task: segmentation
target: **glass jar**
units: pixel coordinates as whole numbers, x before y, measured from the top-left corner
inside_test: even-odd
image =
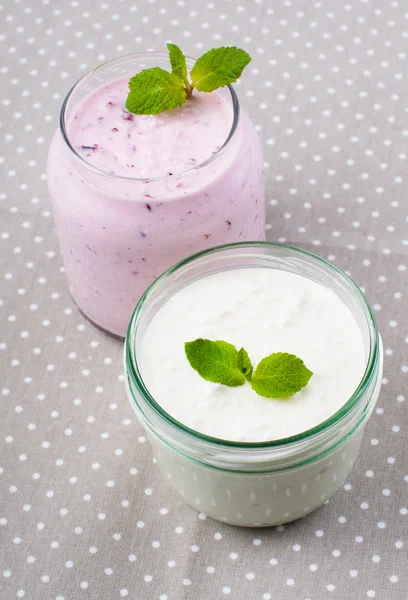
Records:
[[[205,161],[181,173],[146,179],[116,176],[100,170],[85,160],[69,141],[69,126],[79,107],[97,89],[120,78],[131,77],[144,68],[158,66],[169,69],[168,54],[151,52],[131,55],[110,61],[82,77],[68,94],[62,106],[59,129],[52,140],[48,158],[48,186],[60,246],[71,296],[84,315],[97,326],[119,337],[124,337],[133,308],[143,292],[163,271],[186,256],[214,245],[235,241],[264,239],[264,204],[263,159],[259,138],[248,116],[241,109],[234,89],[230,86],[216,90],[231,111],[231,131],[221,148]],[[187,60],[189,68],[195,63],[191,58]]]
[[[240,526],[267,526],[281,524],[304,516],[319,507],[340,488],[348,476],[357,457],[364,428],[378,397],[382,374],[382,347],[374,316],[362,292],[346,274],[316,255],[287,245],[267,243],[238,243],[207,250],[188,258],[166,271],[145,293],[135,309],[129,327],[124,351],[125,377],[129,399],[138,419],[146,431],[160,469],[173,487],[190,505],[218,520]],[[366,369],[361,381],[351,398],[346,398],[343,407],[321,424],[296,436],[263,443],[232,442],[210,437],[188,428],[162,409],[146,388],[139,369],[139,362],[145,333],[154,315],[168,299],[189,283],[213,273],[241,267],[274,268],[302,275],[332,290],[350,310],[360,329],[366,351]],[[169,394],[177,394],[177,390],[169,389]]]

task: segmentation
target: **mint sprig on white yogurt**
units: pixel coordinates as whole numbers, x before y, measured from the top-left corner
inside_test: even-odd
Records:
[[[306,386],[313,374],[304,364],[303,360],[292,354],[279,352],[273,353],[261,360],[254,371],[249,355],[243,347],[239,350],[233,345],[221,340],[214,341],[200,338],[196,340],[185,343],[185,352],[190,365],[198,372],[200,376],[208,381],[232,387],[244,385],[248,381],[255,392],[261,396],[274,399],[289,398]]]
[[[129,80],[129,93],[126,103],[126,107],[129,112],[137,114],[157,114],[181,106],[188,100],[192,98],[194,89],[201,92],[210,92],[235,82],[240,77],[245,66],[251,61],[251,57],[243,50],[232,46],[212,49],[201,56],[195,63],[190,73],[187,72],[186,57],[176,44],[167,43],[172,71],[170,72],[158,67],[143,70]]]

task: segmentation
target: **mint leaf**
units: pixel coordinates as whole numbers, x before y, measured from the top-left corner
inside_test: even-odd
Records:
[[[302,360],[294,355],[287,353],[275,353],[268,356],[261,361],[254,372],[251,383],[252,387],[257,394],[269,398],[288,398],[301,390],[309,381],[313,373],[307,368]]]
[[[199,91],[210,92],[218,88],[234,82],[239,78],[246,65],[251,61],[251,57],[243,50],[235,47],[220,47],[209,51],[200,57],[196,62],[191,72],[192,86]]]
[[[187,97],[187,93],[182,81],[174,75],[158,67],[154,67],[140,72],[129,81],[129,87],[130,91],[126,103],[126,108],[131,112],[137,114],[156,114],[180,106],[185,103]]]
[[[313,374],[305,365],[303,361],[295,355],[287,353],[274,353],[264,358],[257,367],[254,373],[252,363],[244,347],[239,350],[233,345],[221,340],[215,341],[200,338],[194,341],[185,343],[185,352],[190,365],[205,379],[212,382],[234,387],[243,385],[246,380],[251,383],[252,388],[258,395],[270,398],[289,398],[306,386]]]
[[[167,47],[169,52],[169,56],[170,62],[172,69],[172,74],[179,78],[183,81],[187,80],[187,71],[186,60],[185,56],[181,50],[177,45],[168,42]]]
[[[240,370],[243,374],[245,376],[246,380],[250,382],[252,378],[253,367],[247,352],[244,348],[241,348],[238,353],[237,365]]]
[[[212,382],[234,387],[243,385],[246,380],[244,375],[238,366],[238,352],[235,346],[223,341],[213,341],[206,339],[199,338],[197,340],[185,343],[185,350],[186,356],[191,366],[205,379]]]
[[[129,92],[126,102],[127,111],[137,114],[157,114],[181,106],[191,97],[194,86],[200,91],[209,92],[234,82],[241,74],[243,69],[251,60],[250,56],[243,50],[233,47],[223,47],[210,50],[197,60],[191,72],[192,83],[191,84],[187,72],[186,57],[177,45],[169,43],[167,45],[172,72],[170,73],[158,67],[143,70],[129,80]]]

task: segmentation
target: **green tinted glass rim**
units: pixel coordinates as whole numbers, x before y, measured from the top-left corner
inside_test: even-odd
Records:
[[[143,398],[154,411],[169,424],[198,440],[226,448],[249,449],[265,449],[282,447],[309,439],[327,430],[340,421],[359,403],[377,370],[379,358],[379,332],[374,314],[364,294],[353,280],[343,271],[323,258],[309,251],[287,244],[268,242],[253,242],[249,241],[221,245],[204,250],[189,256],[175,264],[160,275],[145,291],[135,308],[128,327],[125,343],[126,365],[135,386]],[[162,408],[149,392],[145,385],[138,367],[134,350],[131,346],[132,331],[150,295],[160,283],[183,267],[203,257],[217,254],[227,250],[245,250],[245,248],[262,249],[269,248],[286,249],[295,256],[311,258],[327,270],[340,276],[345,282],[349,284],[363,308],[369,326],[370,338],[369,353],[365,371],[357,388],[347,402],[329,418],[312,428],[293,436],[282,438],[277,440],[261,442],[242,442],[226,440],[206,435],[188,427],[173,417]]]

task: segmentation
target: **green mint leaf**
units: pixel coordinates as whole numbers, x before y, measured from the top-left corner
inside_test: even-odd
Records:
[[[184,81],[187,79],[187,71],[186,60],[185,56],[181,50],[177,45],[168,42],[167,47],[169,52],[169,56],[170,62],[172,69],[172,74]]]
[[[251,382],[253,371],[253,367],[247,352],[244,348],[241,348],[238,353],[237,365],[238,367],[245,377],[247,381]]]
[[[191,366],[205,379],[212,382],[234,387],[243,385],[246,381],[245,377],[238,366],[238,352],[235,346],[223,341],[213,341],[201,338],[194,341],[184,343],[186,356]]]
[[[252,377],[251,385],[255,392],[260,395],[269,398],[288,398],[301,390],[309,381],[313,373],[307,368],[302,360],[294,355],[287,353],[274,353],[263,359],[258,365]]]
[[[137,114],[156,114],[182,105],[186,102],[187,93],[182,81],[174,75],[158,67],[154,67],[140,72],[129,81],[129,87],[130,91],[126,103],[126,108],[131,112]]]
[[[235,47],[220,47],[209,51],[200,57],[196,62],[191,72],[192,86],[199,91],[210,92],[218,88],[234,82],[239,78],[246,65],[251,61],[251,57],[243,50]]]

